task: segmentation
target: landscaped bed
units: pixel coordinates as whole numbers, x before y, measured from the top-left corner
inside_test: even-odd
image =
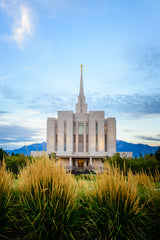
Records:
[[[157,170],[154,176],[143,173],[134,173],[130,170],[121,169],[114,161],[113,165],[106,162],[104,172],[97,174],[75,175],[67,172],[61,167],[60,163],[46,157],[42,157],[28,162],[27,166],[23,168],[17,176],[17,181],[11,172],[6,171],[4,163],[0,170],[0,239],[50,239],[74,239],[78,240],[103,239],[147,239],[145,240],[159,239],[160,233],[160,183],[159,185],[160,175]]]

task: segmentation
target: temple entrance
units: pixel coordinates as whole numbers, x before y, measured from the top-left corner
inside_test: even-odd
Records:
[[[78,159],[78,168],[83,168],[84,166],[84,159]]]

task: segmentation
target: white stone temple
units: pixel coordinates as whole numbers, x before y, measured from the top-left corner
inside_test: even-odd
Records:
[[[87,111],[87,104],[85,100],[84,90],[83,85],[83,65],[81,66],[80,88],[79,93],[78,100],[76,104],[76,112],[70,111],[58,111],[58,118],[47,118],[47,154],[56,153],[57,158],[61,160],[64,167],[72,169],[77,168],[88,168],[97,166],[101,166],[102,160],[105,156],[112,156],[116,151],[116,122],[115,118],[105,118],[105,111]]]

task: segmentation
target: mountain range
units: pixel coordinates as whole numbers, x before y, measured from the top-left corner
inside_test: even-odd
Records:
[[[135,144],[126,142],[121,140],[117,140],[117,152],[133,152],[133,157],[139,157],[141,153],[143,156],[147,154],[154,153],[158,148],[158,146],[153,146],[153,147],[148,145],[140,144]],[[18,149],[12,150],[6,150],[7,152],[11,154],[11,153],[18,154],[16,153],[21,153],[27,155],[31,155],[31,151],[46,151],[46,142],[42,142],[44,143],[38,143],[26,146],[24,146]]]

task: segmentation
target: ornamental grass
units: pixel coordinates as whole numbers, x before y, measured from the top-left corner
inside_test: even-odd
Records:
[[[4,164],[0,165],[0,239],[7,239],[8,235],[11,230],[11,225],[10,218],[13,212],[12,211],[12,200],[13,195],[12,194],[12,190],[13,178],[12,173],[8,172],[6,169],[4,162],[2,163]]]
[[[156,185],[153,189],[147,189],[149,190],[148,195],[148,200],[146,205],[146,209],[145,209],[147,217],[147,239],[150,240],[160,239],[160,185],[157,189]]]
[[[75,239],[75,235],[77,230],[78,223],[77,222],[77,208],[78,210],[76,199],[76,188],[75,181],[70,174],[66,174],[65,170],[61,166],[60,162],[55,162],[52,158],[51,160],[47,157],[42,157],[42,158],[31,163],[25,168],[21,172],[18,178],[19,182],[19,193],[20,217],[23,230],[25,234],[25,238],[30,239]]]
[[[146,235],[146,240],[156,240],[160,239],[160,174],[158,170],[158,169],[155,170],[155,174],[153,177],[150,173],[149,179],[150,177],[150,183],[148,178],[148,180],[147,181],[147,176],[145,177],[141,174],[140,173],[140,178],[144,178],[142,186],[143,186],[143,198],[145,199],[144,210],[143,208],[145,215],[144,221],[146,228],[145,227]]]
[[[27,161],[27,166],[21,170],[16,180],[12,176],[6,169],[4,164],[0,168],[0,239],[8,239],[17,240],[23,239],[42,240],[58,239],[63,240],[67,239],[84,240],[117,240],[134,239],[138,240],[142,239],[149,240],[159,239],[160,233],[160,173],[155,169],[155,176],[149,175],[144,172],[134,174],[131,170],[126,171],[124,163],[124,170],[120,169],[116,162],[113,164],[106,163],[104,172],[93,175],[87,175],[78,177],[73,176],[62,168],[61,162],[54,159],[44,156]]]
[[[83,206],[87,213],[88,218],[86,224],[86,230],[90,236],[89,240],[90,239],[115,239],[145,239],[144,234],[141,223],[143,215],[143,207],[139,205],[140,201],[137,190],[138,182],[131,171],[131,170],[127,172],[127,176],[126,177],[117,165],[112,166],[106,163],[105,167],[105,171],[97,176],[97,181],[93,181],[91,190],[86,195],[85,201],[82,200]]]

